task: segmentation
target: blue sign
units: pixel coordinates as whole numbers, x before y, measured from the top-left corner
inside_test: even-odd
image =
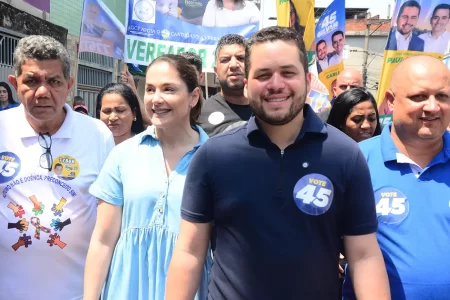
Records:
[[[8,182],[12,180],[19,174],[21,167],[21,161],[19,157],[15,154],[11,152],[1,152],[0,155],[0,184],[2,184]]]

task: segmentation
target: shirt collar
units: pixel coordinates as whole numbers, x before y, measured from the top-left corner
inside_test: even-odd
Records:
[[[397,41],[399,40],[403,42],[410,42],[412,38],[413,33],[411,32],[408,38],[405,39],[403,35],[399,32],[398,31],[397,29],[396,32],[396,37]]]
[[[69,138],[72,136],[72,132],[75,126],[74,119],[78,113],[73,111],[71,107],[67,104],[64,104],[64,108],[66,112],[65,120],[61,126],[58,130],[51,138]],[[20,138],[28,138],[37,136],[38,134],[31,126],[25,116],[26,113],[23,105],[21,105],[17,108],[18,112],[19,125],[17,128],[17,133]]]
[[[391,136],[391,129],[392,123],[388,124],[390,125],[385,126],[381,134],[381,149],[384,162],[391,161],[397,161],[397,154],[399,152],[394,143]],[[430,165],[433,165],[439,163],[443,163],[450,159],[450,133],[446,130],[443,136],[443,147],[442,149],[431,162]],[[404,162],[403,160],[399,162]]]
[[[149,126],[145,131],[140,134],[139,139],[139,144],[141,144],[147,139],[149,139],[160,142],[156,135],[156,128],[153,126]],[[197,143],[194,147],[194,149],[196,149],[201,145],[208,140],[209,136],[207,134],[200,126],[196,125],[195,125],[193,129],[197,131],[199,133],[200,137],[199,143]]]
[[[327,130],[325,124],[321,120],[316,114],[310,106],[310,105],[305,103],[303,110],[304,120],[301,130],[299,134],[296,139],[295,143],[301,140],[306,132],[313,133],[327,134]],[[264,132],[260,128],[254,115],[249,120],[247,126],[247,136],[250,140],[250,136],[258,132],[268,138]]]

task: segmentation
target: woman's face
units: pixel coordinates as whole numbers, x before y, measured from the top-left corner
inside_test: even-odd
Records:
[[[110,94],[105,94],[102,98],[102,103],[100,113],[100,119],[108,126],[112,133],[114,137],[118,137],[123,136],[128,134],[131,135],[131,128],[133,120],[135,117],[135,113],[131,109],[129,105],[125,99],[119,94],[112,93]]]
[[[161,61],[153,65],[148,69],[146,77],[146,89],[144,99],[146,110],[151,120],[151,123],[157,128],[164,128],[173,127],[179,125],[189,124],[189,120],[191,107],[194,107],[198,101],[198,91],[194,89],[194,92],[190,93],[185,82],[181,79],[177,70],[169,63]]]
[[[2,86],[0,86],[0,102],[4,103],[7,102],[8,102],[8,92],[6,88]]]
[[[295,29],[295,24],[296,18],[295,9],[293,5],[291,3],[290,8],[290,28]]]
[[[372,137],[376,129],[377,124],[378,120],[377,121],[376,111],[371,101],[367,100],[368,101],[361,102],[354,106],[352,111],[346,120],[344,131],[347,135],[357,142],[359,142]]]

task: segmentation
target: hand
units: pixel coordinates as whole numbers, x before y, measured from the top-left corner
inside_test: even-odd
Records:
[[[27,246],[32,244],[31,237],[32,236],[28,236],[25,234],[22,235],[24,236],[19,237],[18,242],[12,246],[12,247],[15,251],[22,246],[25,246],[27,248],[29,247]]]
[[[49,245],[51,248],[53,245],[57,245],[58,246],[62,249],[66,246],[66,244],[60,240],[60,236],[56,233],[49,236],[51,238],[46,242],[50,244]]]
[[[14,228],[19,230],[21,234],[23,231],[27,231],[28,229],[29,222],[27,222],[25,218],[15,223],[8,223],[8,229],[10,229]]]
[[[121,72],[121,83],[122,83],[128,86],[132,89],[135,94],[137,94],[137,89],[132,74],[127,71],[126,72],[122,71],[124,72]]]
[[[54,213],[55,216],[62,216],[63,208],[67,201],[66,199],[62,197],[60,200],[61,201],[57,204],[53,204],[53,207],[51,209]]]
[[[62,231],[63,228],[68,225],[72,223],[71,222],[70,218],[63,222],[60,221],[60,219],[54,220],[52,220],[52,224],[51,225],[54,229],[56,231]]]
[[[22,206],[18,206],[11,202],[6,206],[12,210],[13,210],[14,216],[17,217],[22,218],[23,214],[25,214],[25,211],[24,211]]]
[[[38,216],[40,213],[42,216],[43,212],[43,209],[44,211],[45,207],[40,201],[38,207],[36,204],[32,210],[34,212],[35,216]]]
[[[345,274],[345,272],[343,268],[339,262],[339,278],[342,278]],[[345,259],[345,258],[340,252],[339,259],[341,260]]]

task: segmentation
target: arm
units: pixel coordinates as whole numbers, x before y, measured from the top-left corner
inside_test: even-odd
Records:
[[[202,270],[204,265],[208,247],[211,230],[211,223],[193,223],[183,220],[181,222],[180,233],[174,251],[170,265],[167,279],[166,292],[166,300],[179,300],[184,299],[189,300],[193,299],[199,287],[202,275]]]
[[[344,236],[344,245],[346,252],[348,263],[348,267],[354,288],[355,294],[357,299],[366,300],[370,299],[377,300],[386,300],[390,299],[390,292],[388,279],[382,254],[378,245],[375,232],[371,234],[356,236]]]
[[[125,72],[121,72],[121,83],[122,83],[130,87],[133,91],[138,99],[138,101],[140,109],[144,123],[145,126],[148,126],[152,124],[150,119],[147,114],[145,108],[143,101],[140,99],[139,94],[136,87],[133,76],[127,71]]]
[[[91,240],[87,256],[84,278],[84,294],[83,299],[88,300],[98,300],[106,278],[114,249],[120,234],[122,215],[122,207],[113,205],[99,199],[97,218],[96,223]]]

